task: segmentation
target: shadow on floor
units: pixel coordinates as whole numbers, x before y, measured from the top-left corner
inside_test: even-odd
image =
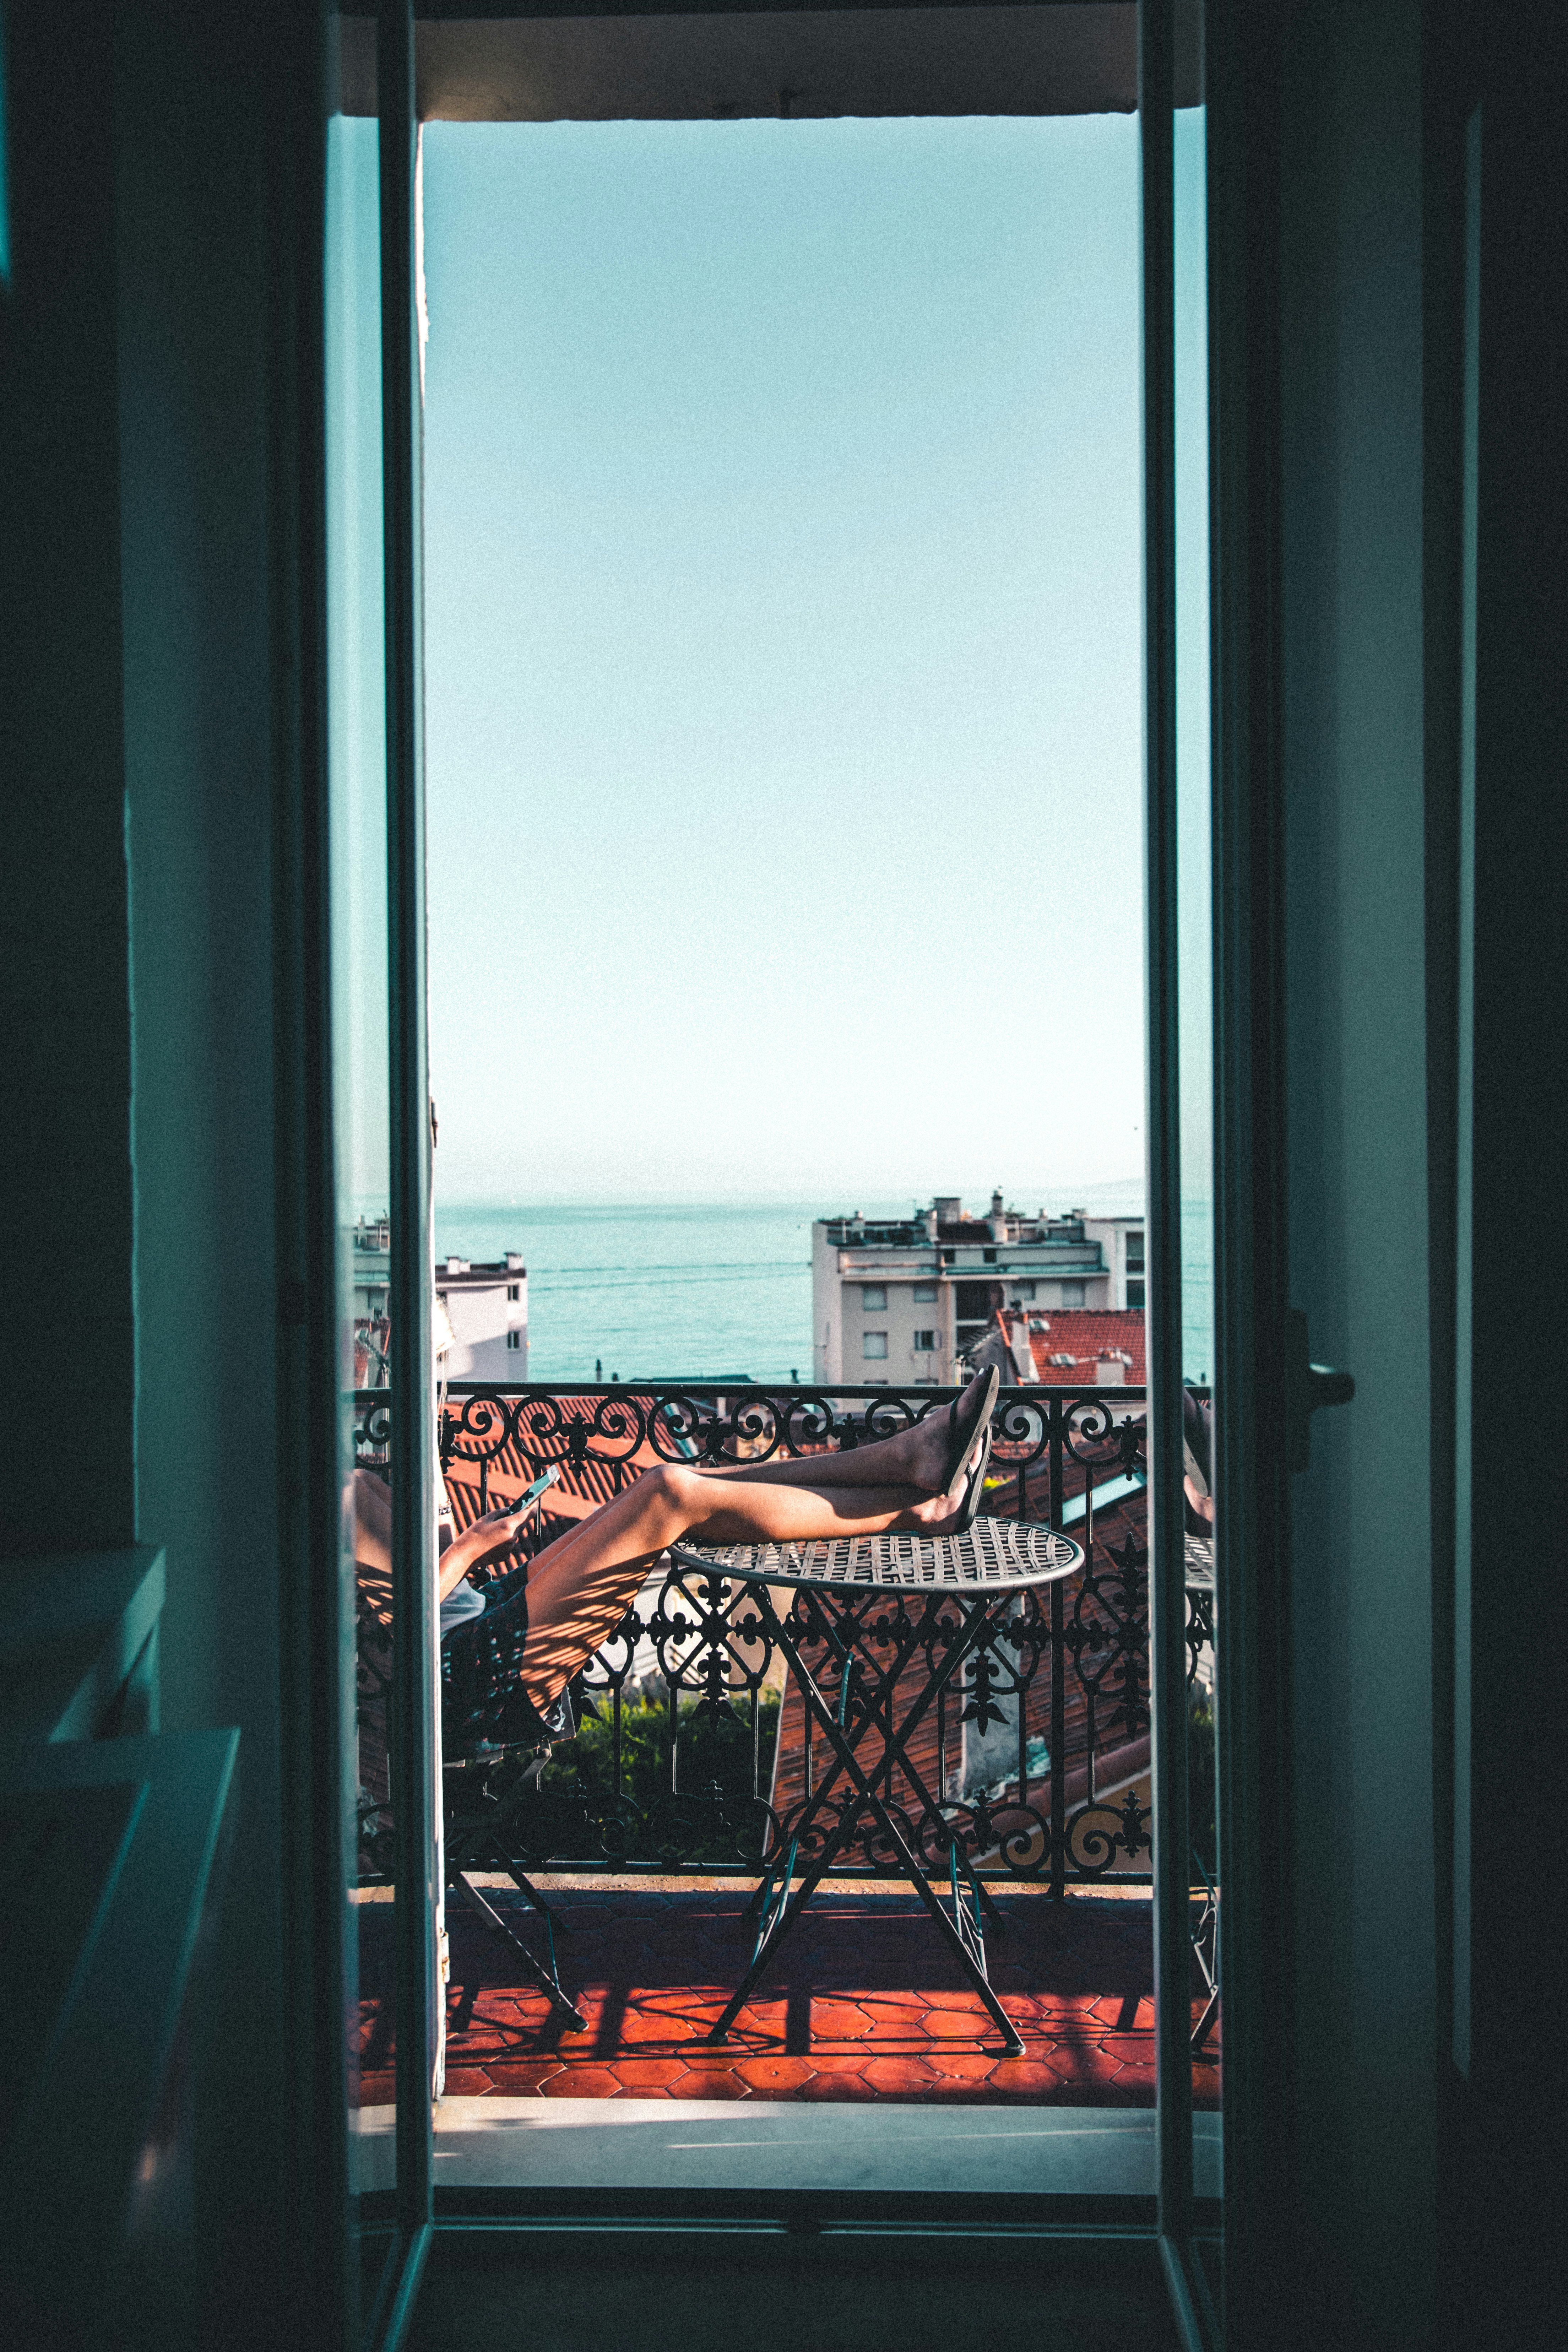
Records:
[[[913,1895],[835,1892],[817,1897],[720,2049],[703,2041],[751,1956],[744,1886],[729,1889],[564,1889],[558,1893],[561,1975],[585,2018],[586,2032],[567,2030],[520,1976],[510,1948],[456,1902],[449,1908],[452,1964],[446,2085],[452,2096],[765,2098],[1152,2106],[1154,2094],[1152,1923],[1147,1898],[1001,1895],[1005,1927],[987,1936],[991,1981],[1026,2044],[1023,2057],[1007,2058],[976,1999]],[[362,1914],[362,2100],[367,2106],[392,2098],[391,2048],[376,1992],[377,1945],[390,1921]],[[1194,2106],[1218,2105],[1218,2032],[1194,2067]],[[519,1898],[486,1889],[531,1945],[540,1927]]]

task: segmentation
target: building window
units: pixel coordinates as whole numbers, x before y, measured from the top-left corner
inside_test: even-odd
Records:
[[[994,1248],[983,1249],[982,1255],[982,1263],[988,1265],[994,1265],[996,1261],[996,1253]]]
[[[1142,1275],[1145,1269],[1144,1246],[1144,1234],[1142,1231],[1130,1232],[1126,1235],[1125,1258],[1126,1269],[1129,1275],[1134,1274]]]
[[[935,1304],[939,1297],[939,1286],[934,1283],[918,1283],[912,1286],[912,1301],[917,1304]]]
[[[521,1302],[521,1284],[508,1284],[507,1290],[507,1296],[509,1302]]]
[[[936,1331],[932,1328],[916,1328],[913,1339],[913,1349],[916,1354],[935,1352],[937,1344]]]
[[[1129,1308],[1143,1308],[1145,1301],[1145,1286],[1142,1280],[1130,1280],[1127,1284],[1127,1304]]]
[[[517,1351],[521,1350],[521,1336],[520,1330],[510,1328],[506,1334],[507,1348],[509,1351]]]
[[[861,1289],[861,1302],[863,1312],[886,1311],[887,1302],[886,1285],[862,1285]]]
[[[1085,1284],[1081,1281],[1064,1280],[1060,1285],[1060,1295],[1059,1305],[1064,1308],[1083,1307],[1085,1300]]]
[[[1031,1302],[1036,1298],[1037,1286],[1033,1280],[1016,1284],[1013,1289],[1013,1303],[1017,1304]]]
[[[862,1347],[863,1359],[867,1360],[884,1360],[888,1354],[888,1340],[886,1331],[867,1331],[863,1333]]]

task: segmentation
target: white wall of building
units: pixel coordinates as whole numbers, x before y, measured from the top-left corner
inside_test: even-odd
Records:
[[[952,1287],[936,1274],[933,1249],[843,1248],[829,1241],[826,1223],[813,1227],[814,1380],[820,1384],[896,1385],[946,1383],[953,1378]]]
[[[1142,1216],[1084,1221],[1085,1235],[1100,1243],[1110,1276],[1104,1297],[1085,1300],[1085,1304],[1120,1310],[1145,1306],[1145,1220]],[[1132,1296],[1129,1297],[1129,1282],[1132,1284]]]
[[[498,1383],[527,1380],[527,1273],[521,1255],[513,1254],[503,1264],[479,1265],[451,1259],[437,1264],[436,1294],[445,1302],[455,1341],[442,1369],[447,1379]]]

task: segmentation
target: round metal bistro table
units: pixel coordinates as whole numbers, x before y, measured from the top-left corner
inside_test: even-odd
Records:
[[[783,1849],[767,1863],[749,1908],[757,1928],[751,1965],[707,2040],[720,2043],[840,1851],[870,1822],[920,1898],[1014,2055],[1023,2042],[988,1982],[984,1917],[1001,1918],[955,1838],[948,1841],[948,1885],[945,1902],[889,1801],[896,1766],[931,1818],[941,1818],[940,1795],[927,1790],[907,1751],[913,1731],[972,1656],[999,1630],[1025,1593],[1069,1576],[1085,1563],[1083,1546],[1050,1528],[1006,1519],[979,1518],[961,1536],[898,1533],[721,1547],[671,1546],[671,1556],[685,1570],[751,1587],[766,1633],[781,1648],[833,1758]],[[821,1825],[820,1843],[794,1885],[803,1835]],[[837,1685],[831,1697],[802,1653],[806,1643],[825,1650],[821,1674]],[[781,1616],[769,1588],[791,1589],[793,1603]],[[925,1671],[900,1690],[904,1669],[921,1659]],[[858,1752],[872,1741],[869,1769]]]

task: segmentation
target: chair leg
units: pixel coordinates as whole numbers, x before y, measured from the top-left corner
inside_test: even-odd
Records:
[[[550,1934],[571,1934],[573,1925],[554,1910],[526,1874],[511,1861],[498,1854],[492,1857],[498,1867],[503,1870],[535,1911],[549,1923]]]
[[[1191,2038],[1191,2052],[1194,2057],[1201,2053],[1218,2010],[1220,1996],[1216,1986],[1210,1992],[1204,2011]]]
[[[555,1958],[551,1915],[546,1908],[543,1915],[550,1965],[546,1969],[461,1868],[448,1870],[448,1889],[461,1894],[485,1924],[507,1939],[521,1960],[532,1983],[548,1997],[552,2009],[564,2015],[574,2031],[587,2031],[586,2021],[561,1985]]]

